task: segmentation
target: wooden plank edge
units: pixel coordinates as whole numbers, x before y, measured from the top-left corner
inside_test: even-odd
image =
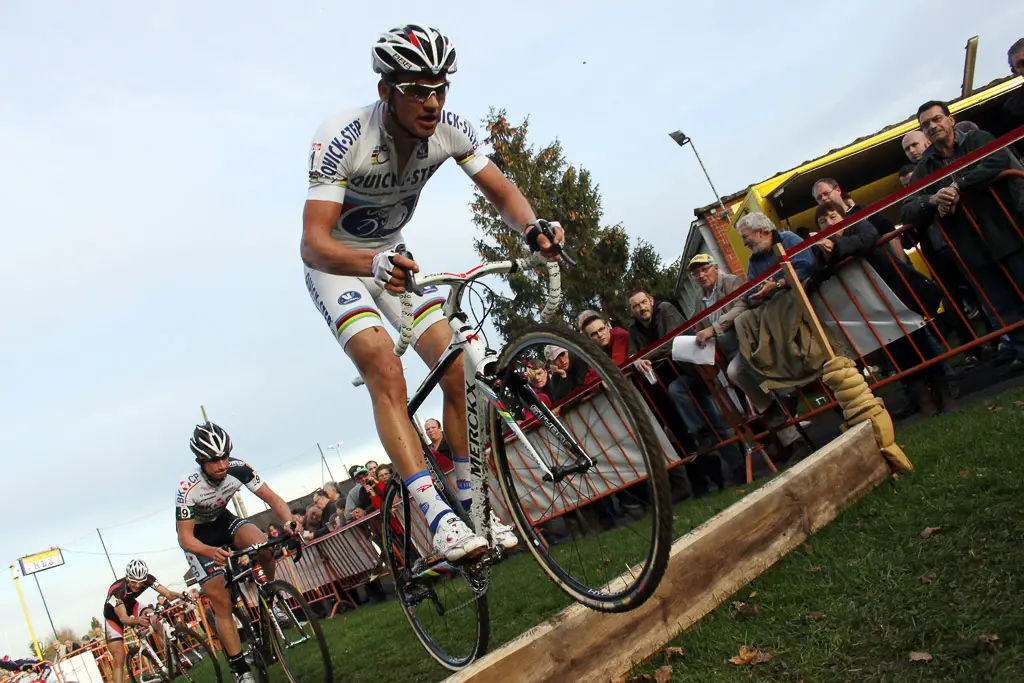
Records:
[[[867,422],[854,427],[790,469],[675,541],[666,575],[654,596],[636,610],[622,614],[602,614],[574,604],[446,679],[446,683],[510,683],[518,681],[563,681],[571,679],[620,680],[637,664],[655,654],[663,645],[699,620],[837,516],[838,511],[861,498],[890,476],[890,470]],[[500,571],[493,577],[500,582]]]

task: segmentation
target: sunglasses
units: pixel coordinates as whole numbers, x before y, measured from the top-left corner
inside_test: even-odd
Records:
[[[392,86],[403,95],[409,97],[419,103],[424,103],[429,99],[431,95],[434,95],[440,100],[444,99],[450,84],[447,80],[437,84],[423,84],[415,82],[401,83],[397,83]]]

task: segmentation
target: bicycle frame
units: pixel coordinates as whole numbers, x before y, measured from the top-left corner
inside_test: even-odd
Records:
[[[451,341],[425,379],[409,399],[408,412],[411,418],[458,358],[463,357],[471,499],[470,518],[472,528],[494,545],[490,527],[490,508],[486,456],[487,407],[492,405],[544,473],[545,479],[554,480],[574,468],[558,468],[564,472],[552,472],[531,444],[497,393],[497,352],[487,347],[468,321],[468,316],[461,310],[461,301],[469,285],[478,278],[492,274],[504,274],[544,264],[548,270],[548,298],[541,313],[541,320],[551,319],[561,300],[560,276],[557,263],[531,258],[482,264],[462,274],[442,273],[421,277],[410,276],[407,289],[412,291],[430,285],[451,287],[443,309],[451,330]],[[575,439],[554,417],[528,386],[517,388],[533,398],[527,407],[557,435],[560,441],[589,463],[593,464],[578,445]],[[395,353],[400,356],[406,351],[411,340],[412,320],[412,303],[408,294],[402,296],[403,323]],[[435,471],[436,478],[443,479],[443,473]]]

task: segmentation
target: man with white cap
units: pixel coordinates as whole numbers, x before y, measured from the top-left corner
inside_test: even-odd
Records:
[[[550,389],[549,396],[553,402],[558,403],[583,385],[588,367],[583,363],[571,361],[571,356],[565,348],[553,345],[545,345],[544,350],[544,355],[549,367],[549,376],[548,385]]]

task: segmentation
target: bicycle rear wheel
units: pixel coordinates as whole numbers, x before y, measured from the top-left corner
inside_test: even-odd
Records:
[[[268,641],[286,678],[291,683],[331,683],[333,678],[330,654],[319,623],[302,594],[291,584],[285,581],[277,580],[266,585],[262,591],[265,597],[261,599],[262,618],[269,626]]]
[[[219,664],[206,639],[194,631],[180,625],[173,632],[174,646],[168,654],[169,675],[173,679],[179,674],[190,683],[210,683],[214,681],[219,683],[223,680]]]
[[[486,652],[489,638],[489,613],[486,592],[488,576],[486,570],[475,571],[462,567],[424,562],[413,541],[413,535],[422,532],[427,524],[418,511],[413,514],[407,490],[393,479],[385,494],[381,507],[383,549],[399,602],[421,644],[438,663],[452,671],[461,669]],[[426,537],[429,544],[429,530]]]
[[[599,346],[585,337],[540,324],[506,346],[499,361],[497,373],[507,418],[490,404],[491,435],[499,482],[521,536],[552,581],[578,602],[601,612],[623,612],[636,608],[654,593],[666,569],[672,538],[672,513],[664,454],[653,429],[649,411],[634,387]],[[584,364],[601,381],[557,415],[538,399],[528,380],[526,363],[542,358],[544,345],[558,346],[568,351],[570,364],[582,379]],[[529,431],[526,442],[504,440],[508,419],[521,419],[528,408],[539,420]]]

